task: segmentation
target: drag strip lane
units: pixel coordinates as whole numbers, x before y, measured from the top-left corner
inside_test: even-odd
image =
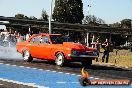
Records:
[[[76,85],[80,86],[77,79],[79,77],[74,74],[66,73],[53,71],[40,69],[27,67],[21,66],[12,65],[8,64],[2,64],[1,62],[0,66],[1,70],[0,68],[0,77],[4,79],[13,80],[26,83],[29,84],[31,83],[34,84],[46,87],[55,88],[57,87],[55,86],[59,86],[56,88],[62,88],[68,84],[78,84]],[[65,85],[62,85],[62,81],[64,83],[65,81]],[[73,79],[68,79],[71,78]],[[70,88],[69,86],[68,88]]]
[[[67,73],[54,71],[48,70],[39,69],[35,68],[20,66],[13,65],[0,63],[0,78],[4,79],[13,80],[21,82],[28,84],[34,84],[40,86],[52,88],[73,88],[73,87],[77,88],[81,88],[81,87],[78,81],[79,75]],[[100,86],[103,88],[110,88],[112,87],[106,86]],[[88,77],[91,79],[96,79],[93,77]],[[91,86],[91,88],[95,88],[95,86]],[[118,88],[123,88],[120,86],[118,86]],[[132,86],[127,86],[127,88],[129,88]]]

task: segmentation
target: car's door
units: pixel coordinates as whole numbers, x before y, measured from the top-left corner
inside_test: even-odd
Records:
[[[39,55],[41,58],[48,59],[53,59],[51,57],[51,53],[52,47],[49,41],[49,37],[44,35],[41,37],[41,38],[39,46]]]
[[[30,52],[32,56],[38,58],[39,56],[39,46],[38,48],[40,41],[39,43],[40,39],[40,36],[38,35],[36,36],[35,36],[30,40],[28,45]]]

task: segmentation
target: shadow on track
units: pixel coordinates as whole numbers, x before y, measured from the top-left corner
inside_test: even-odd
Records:
[[[98,70],[110,70],[123,71],[131,71],[129,69],[121,68],[113,66],[106,66],[108,65],[104,66],[102,65],[98,65],[92,64],[94,65],[90,65],[92,66],[85,69]],[[64,67],[62,68],[66,67],[67,68],[77,69],[78,67],[79,69],[83,67],[81,63],[79,62],[68,62],[70,63],[66,63]],[[48,60],[33,60],[32,63],[45,64],[50,65],[54,65],[55,67],[55,63],[53,61],[52,63],[47,61]]]

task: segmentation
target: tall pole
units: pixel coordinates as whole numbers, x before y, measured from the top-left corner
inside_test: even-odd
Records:
[[[132,27],[132,19],[131,21],[131,29]]]
[[[88,5],[88,15],[90,15],[90,11],[91,5]]]
[[[90,15],[91,14],[92,16],[91,11],[91,0],[89,0],[88,9],[88,15]]]
[[[89,32],[87,30],[87,39],[86,37],[87,41],[86,39],[87,47],[89,47],[89,40],[88,42],[89,38]]]
[[[52,13],[52,6],[53,0],[51,0],[50,9],[49,22],[49,34],[51,34],[52,33],[51,29],[51,25]]]
[[[86,42],[88,48],[89,46],[89,36],[90,32],[89,34],[88,30],[86,36],[87,34],[86,38]],[[91,5],[89,3],[88,8],[88,15],[90,15],[90,9]]]

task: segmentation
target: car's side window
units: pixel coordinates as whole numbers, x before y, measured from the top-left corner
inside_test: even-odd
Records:
[[[39,36],[36,36],[32,38],[30,42],[31,43],[38,43],[39,41]]]
[[[48,43],[48,36],[42,36],[42,38],[41,43],[44,44]]]

